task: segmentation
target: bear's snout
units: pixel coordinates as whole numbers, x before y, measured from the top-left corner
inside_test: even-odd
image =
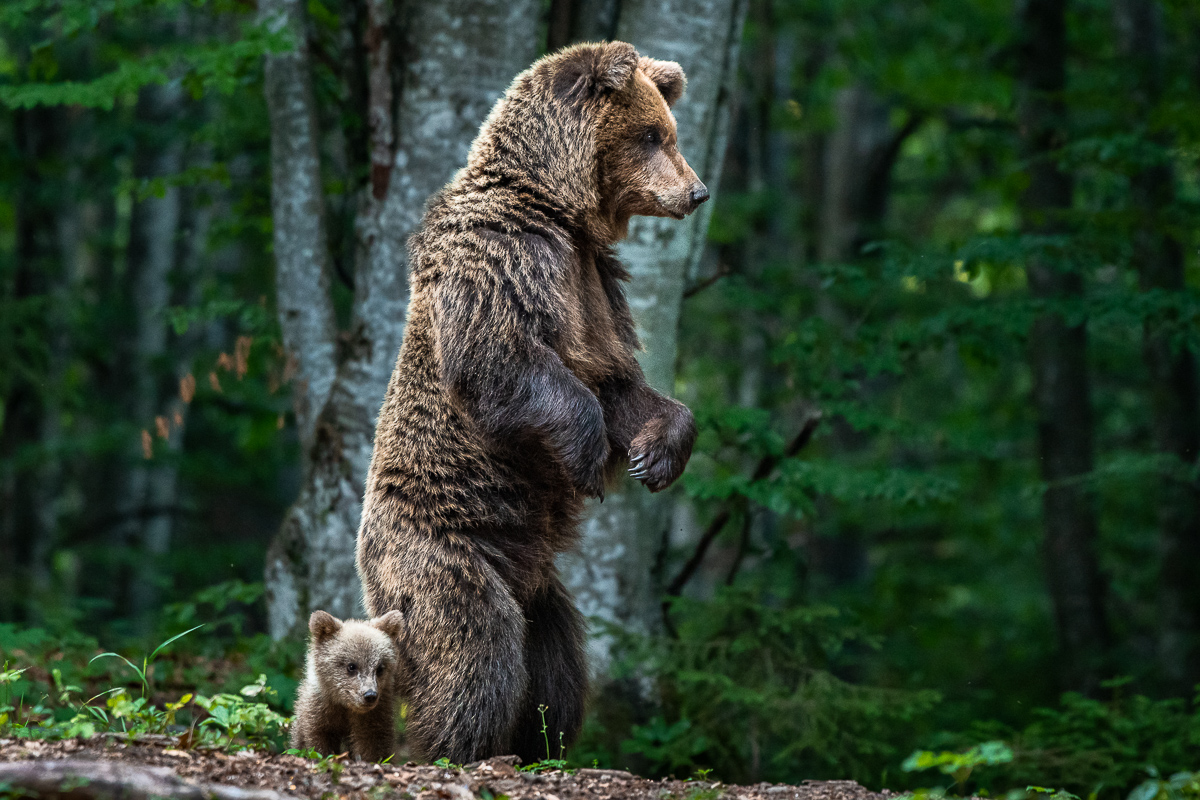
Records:
[[[693,210],[700,205],[709,199],[710,196],[707,188],[702,182],[698,181],[692,187],[690,193],[690,198]]]
[[[364,704],[369,706],[374,704],[378,698],[378,693],[373,689],[369,689],[363,692],[362,697]]]

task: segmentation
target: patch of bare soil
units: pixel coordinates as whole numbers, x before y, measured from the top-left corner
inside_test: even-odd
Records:
[[[494,758],[459,770],[412,764],[386,765],[350,762],[338,766],[288,755],[268,755],[251,751],[228,753],[212,750],[176,750],[174,738],[149,736],[135,741],[97,736],[88,740],[44,741],[0,739],[0,797],[25,796],[82,800],[101,797],[134,800],[168,797],[190,800],[281,800],[288,797],[321,800],[375,800],[396,796],[416,800],[500,800],[504,795],[513,800],[613,800],[620,797],[653,800],[885,800],[895,793],[874,793],[852,781],[807,782],[798,786],[774,785],[732,786],[715,782],[642,779],[624,771],[596,769],[535,774],[514,769],[515,757]]]

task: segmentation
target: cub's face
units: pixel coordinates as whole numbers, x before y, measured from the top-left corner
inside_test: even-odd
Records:
[[[380,695],[392,689],[399,660],[397,641],[402,620],[400,613],[395,611],[366,623],[350,620],[343,622],[322,611],[315,611],[310,619],[311,643],[311,658],[321,690],[327,699],[354,712],[365,713],[378,705]]]
[[[678,64],[641,57],[629,81],[611,95],[602,110],[597,133],[597,152],[601,202],[623,228],[630,216],[637,215],[682,218],[708,199],[708,191],[679,151],[675,119],[669,108],[682,95],[685,79]]]

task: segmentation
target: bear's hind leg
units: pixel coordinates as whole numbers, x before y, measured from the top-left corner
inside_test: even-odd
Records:
[[[548,585],[534,596],[526,608],[527,626],[525,658],[529,676],[529,685],[513,737],[514,751],[526,764],[560,756],[560,732],[562,746],[569,746],[578,734],[583,721],[587,688],[587,663],[584,648],[584,624],[570,594],[556,575],[551,577]],[[543,724],[539,706],[545,706],[546,733],[542,733]]]
[[[463,764],[510,752],[510,738],[526,691],[527,675],[522,648],[525,637],[525,618],[512,593],[489,562],[469,541],[453,535],[425,541],[396,560],[405,573],[399,583],[406,593],[390,607],[404,608],[408,627],[406,667],[410,706],[405,733],[414,756],[428,761],[446,757],[453,763]]]

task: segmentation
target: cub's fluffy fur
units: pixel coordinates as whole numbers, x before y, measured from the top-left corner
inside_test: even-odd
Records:
[[[306,675],[298,690],[291,739],[292,748],[312,749],[326,755],[350,751],[355,757],[368,761],[379,761],[395,752],[395,700],[400,685],[401,637],[404,619],[399,611],[393,611],[366,622],[355,620],[341,621],[319,609],[311,614],[309,626],[311,635],[306,664]]]

